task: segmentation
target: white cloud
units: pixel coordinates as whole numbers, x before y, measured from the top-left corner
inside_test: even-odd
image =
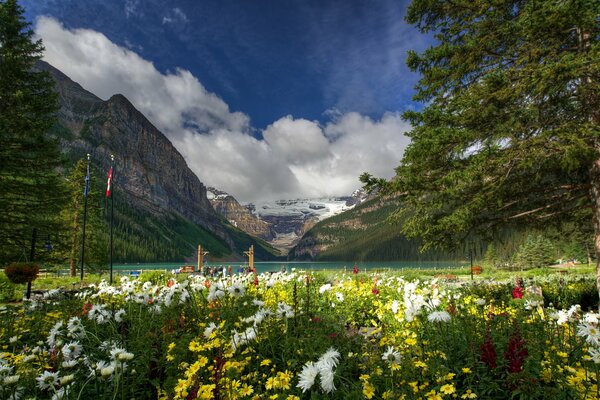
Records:
[[[402,134],[410,128],[397,114],[387,113],[379,120],[373,120],[357,113],[330,113],[331,121],[323,126],[315,121],[287,116],[275,121],[262,132],[263,140],[252,137],[249,117],[241,112],[232,112],[227,104],[215,94],[208,92],[191,72],[180,69],[164,75],[151,63],[129,50],[118,46],[100,33],[87,29],[68,30],[54,19],[43,17],[37,20],[36,34],[43,39],[46,48],[45,59],[84,87],[105,100],[117,92],[123,94],[169,138],[185,158],[191,168],[205,184],[227,191],[242,201],[249,201],[349,194],[361,185],[357,178],[364,170],[383,177],[391,177],[409,140]]]

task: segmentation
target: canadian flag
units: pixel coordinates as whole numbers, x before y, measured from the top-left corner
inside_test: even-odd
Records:
[[[108,175],[107,187],[106,192],[106,197],[109,197],[110,195],[112,181],[112,177],[113,169],[111,165]]]

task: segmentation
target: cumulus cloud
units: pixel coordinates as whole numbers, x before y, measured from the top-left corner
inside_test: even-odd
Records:
[[[226,103],[217,95],[207,91],[200,81],[189,71],[180,69],[164,74],[134,52],[113,43],[101,33],[86,29],[68,30],[54,19],[43,17],[37,20],[36,34],[43,39],[46,51],[43,58],[99,97],[106,99],[117,93],[123,94],[168,137],[182,154],[190,167],[205,184],[227,191],[241,201],[346,195],[359,187],[358,177],[364,170],[383,177],[391,177],[409,140],[402,134],[410,128],[396,113],[387,113],[378,121],[357,113],[328,113],[332,120],[325,124],[291,116],[287,116],[275,121],[262,132],[262,140],[251,135],[250,118],[243,113],[231,111]]]

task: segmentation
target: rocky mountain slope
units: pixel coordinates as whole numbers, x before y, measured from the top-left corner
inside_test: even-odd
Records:
[[[121,223],[126,229],[120,236],[130,236],[126,240],[141,240],[146,236],[157,240],[148,240],[177,247],[176,258],[193,257],[197,243],[205,242],[215,257],[239,257],[249,244],[256,244],[259,248],[256,258],[273,259],[273,249],[264,243],[260,243],[229,224],[216,213],[208,199],[206,188],[189,168],[184,159],[167,138],[156,128],[124,96],[117,94],[105,102],[84,89],[57,69],[41,61],[37,68],[49,72],[55,81],[60,103],[59,124],[55,130],[61,141],[64,152],[73,160],[79,159],[90,153],[95,170],[108,171],[111,153],[115,156],[114,185],[122,206],[118,212]],[[106,176],[92,177],[104,181]]]
[[[246,232],[252,235],[268,241],[272,240],[276,237],[276,233],[271,224],[261,219],[250,212],[248,208],[241,205],[233,196],[214,188],[208,187],[208,197],[211,204],[215,211],[229,221],[233,225]]]
[[[431,251],[424,254],[419,253],[419,242],[412,240],[408,240],[401,234],[399,225],[388,222],[388,218],[397,208],[400,201],[396,198],[388,196],[371,198],[352,209],[326,219],[319,222],[307,232],[289,253],[288,258],[294,260],[347,261],[355,261],[442,260],[448,260],[455,259],[456,255],[438,251]]]

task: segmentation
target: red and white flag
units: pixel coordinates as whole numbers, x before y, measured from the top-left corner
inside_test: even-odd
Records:
[[[113,169],[111,165],[108,175],[107,187],[106,192],[106,197],[109,197],[110,195],[112,180],[112,175]]]

